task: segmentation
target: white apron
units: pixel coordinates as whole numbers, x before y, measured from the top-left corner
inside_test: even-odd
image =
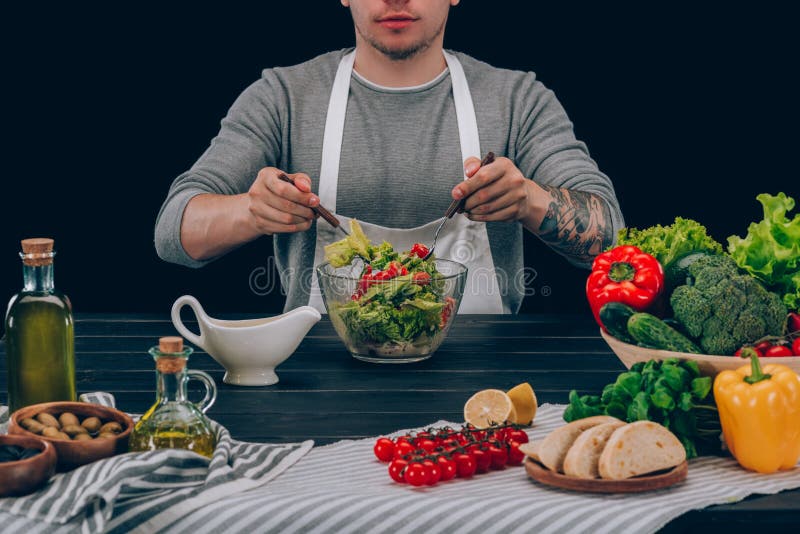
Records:
[[[485,223],[471,221],[465,216],[457,214],[446,223],[437,240],[435,253],[438,258],[454,260],[467,266],[468,274],[463,296],[458,313],[480,313],[501,314],[510,312],[503,304],[496,276]],[[318,194],[321,204],[335,214],[341,148],[350,83],[355,56],[354,51],[341,58],[330,97],[324,133]],[[477,122],[469,88],[462,66],[455,56],[444,52],[451,78],[461,151],[461,162],[471,156],[481,158]],[[364,232],[372,242],[388,241],[398,251],[409,250],[415,242],[431,246],[436,228],[443,219],[439,218],[422,226],[408,229],[389,228],[359,220]],[[324,262],[324,246],[341,239],[341,234],[322,219],[317,219],[314,267],[309,305],[326,314],[317,278],[316,267]],[[349,218],[336,214],[343,226],[349,230]]]

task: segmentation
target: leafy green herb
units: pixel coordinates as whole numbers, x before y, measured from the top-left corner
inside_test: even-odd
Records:
[[[689,458],[697,456],[699,451],[719,452],[721,428],[717,411],[710,394],[712,382],[710,377],[701,377],[696,362],[672,358],[663,361],[653,360],[634,364],[629,371],[621,373],[614,382],[605,386],[600,395],[580,395],[574,390],[569,393],[569,403],[562,417],[568,422],[596,415],[609,415],[628,422],[647,420],[658,422],[674,433],[683,444]]]

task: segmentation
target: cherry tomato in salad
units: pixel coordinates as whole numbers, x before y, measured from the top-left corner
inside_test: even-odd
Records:
[[[404,470],[408,464],[407,460],[399,459],[394,459],[389,465],[388,471],[391,478],[395,481],[401,483],[405,482],[403,469]]]
[[[388,462],[392,460],[395,454],[395,444],[390,438],[379,438],[374,445],[374,452],[376,457],[383,462]]]
[[[800,356],[800,337],[796,337],[792,343],[792,351],[795,356]]]
[[[769,348],[765,353],[765,357],[778,357],[793,356],[792,349],[785,345],[776,345]]]
[[[421,486],[426,484],[429,476],[427,468],[421,463],[417,462],[412,462],[406,468],[404,474],[404,480],[408,483],[414,486]]]
[[[413,274],[412,279],[413,283],[420,285],[427,285],[430,283],[431,277],[429,273],[422,271],[420,271]]]
[[[414,254],[420,258],[424,258],[428,254],[429,250],[426,246],[420,243],[415,243],[410,250],[410,254]]]

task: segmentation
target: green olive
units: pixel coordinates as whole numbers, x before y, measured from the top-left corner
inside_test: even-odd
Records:
[[[103,424],[99,430],[100,433],[108,432],[112,432],[115,434],[121,433],[122,429],[121,425],[115,421],[113,421]]]
[[[48,413],[43,412],[38,414],[37,414],[36,418],[39,422],[45,426],[49,427],[53,427],[57,429],[61,429],[61,426],[57,419],[52,415]]]
[[[102,425],[101,420],[97,417],[92,416],[85,419],[82,421],[81,426],[91,433],[95,433],[99,431]]]
[[[97,439],[109,438],[113,439],[117,438],[117,434],[113,432],[109,431],[105,432],[100,432],[97,437]]]
[[[36,420],[31,418],[26,418],[19,422],[23,428],[33,433],[41,435],[43,430],[46,428],[43,424]]]
[[[57,428],[48,426],[43,428],[42,434],[43,436],[53,438],[57,438],[60,433],[61,435],[61,433]]]
[[[62,427],[64,428],[71,425],[80,425],[80,422],[77,416],[69,412],[65,412],[60,415],[58,419]]]
[[[84,432],[85,433],[79,433],[73,436],[73,440],[78,441],[92,440],[92,438],[89,434]]]
[[[68,425],[63,428],[63,432],[67,434],[71,437],[74,437],[79,434],[88,434],[88,430],[79,425]]]
[[[70,440],[71,439],[69,435],[68,435],[63,432],[58,432],[58,436],[53,436],[58,439],[66,440]]]

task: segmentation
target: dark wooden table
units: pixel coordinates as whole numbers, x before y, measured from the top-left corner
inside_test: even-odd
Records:
[[[228,428],[236,439],[252,441],[293,442],[311,438],[319,445],[342,439],[374,436],[409,427],[422,426],[440,419],[463,421],[462,408],[467,398],[478,390],[488,388],[507,389],[525,380],[533,385],[540,403],[566,403],[569,389],[596,393],[625,369],[599,335],[590,316],[546,315],[524,315],[516,316],[459,316],[444,344],[430,360],[413,364],[383,365],[360,362],[348,354],[326,318],[312,329],[295,354],[276,369],[281,382],[269,387],[233,387],[222,383],[223,369],[202,350],[190,358],[189,368],[205,370],[218,382],[219,396],[209,415]],[[77,379],[79,392],[108,391],[115,395],[118,407],[133,414],[145,411],[153,403],[155,386],[153,361],[146,351],[163,335],[176,335],[168,317],[159,315],[78,315],[76,325]],[[755,496],[736,504],[715,506],[689,513],[669,524],[664,531],[677,532],[757,525],[760,532],[795,528],[800,518],[800,491],[790,491],[771,496]],[[0,399],[5,402],[6,381],[4,347],[0,345]],[[200,391],[189,391],[199,401]]]

